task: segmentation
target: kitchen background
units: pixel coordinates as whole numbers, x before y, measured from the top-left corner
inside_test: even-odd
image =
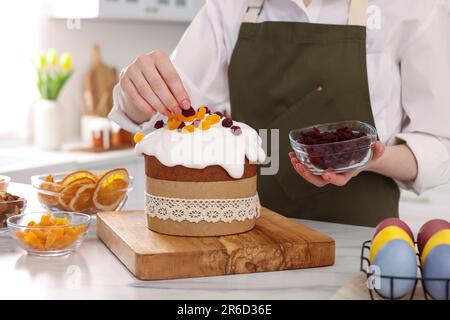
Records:
[[[29,183],[31,175],[53,172],[65,172],[82,168],[91,169],[126,166],[136,178],[134,190],[126,208],[133,209],[142,207],[144,181],[138,177],[143,176],[143,164],[141,159],[135,157],[132,149],[103,152],[85,152],[83,144],[77,145],[82,139],[82,130],[86,144],[92,138],[81,125],[81,114],[86,100],[85,91],[85,77],[92,66],[92,49],[94,44],[98,45],[103,63],[119,71],[138,55],[158,48],[170,53],[204,0],[58,0],[54,1],[16,0],[2,3],[0,13],[0,33],[3,44],[0,50],[0,62],[2,73],[0,84],[2,101],[0,108],[0,174],[11,176],[14,182]],[[53,47],[60,53],[64,51],[70,52],[72,56],[74,73],[63,89],[57,103],[62,110],[64,146],[59,151],[49,151],[33,146],[33,103],[40,98],[36,86],[36,74],[31,62],[32,56]],[[450,219],[450,184],[427,192],[420,197],[408,192],[403,193],[400,214],[414,226],[419,226],[430,217]]]

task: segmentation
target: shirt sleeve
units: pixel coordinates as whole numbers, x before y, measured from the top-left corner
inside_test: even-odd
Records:
[[[418,175],[415,181],[409,185],[399,184],[406,189],[410,189],[419,194],[426,190],[450,182],[450,40],[450,29],[449,16],[446,4],[442,1],[434,1],[434,6],[421,25],[407,43],[402,51],[400,64],[402,81],[402,103],[405,113],[405,120],[401,133],[396,136],[397,140],[405,142],[415,155],[418,165]]]
[[[206,105],[212,109],[226,109],[229,99],[227,51],[224,42],[223,19],[219,0],[207,0],[185,32],[171,56],[172,61],[189,95],[193,106]],[[116,85],[113,92],[114,104],[109,118],[126,130],[133,132],[149,130],[157,120],[163,118],[159,114],[151,118],[148,122],[137,124],[130,120],[123,112],[120,106],[125,103],[119,85]]]

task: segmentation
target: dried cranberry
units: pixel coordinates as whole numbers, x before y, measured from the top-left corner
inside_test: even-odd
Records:
[[[225,118],[222,122],[222,126],[228,128],[232,127],[233,123],[232,119],[228,118]]]
[[[220,118],[223,118],[224,117],[223,113],[219,112],[215,112],[216,115],[220,116]]]
[[[164,126],[164,122],[163,120],[159,120],[155,122],[154,127],[155,129],[159,129],[163,127]]]
[[[185,128],[185,123],[183,122],[181,122],[177,129],[179,130],[183,129],[184,126]]]
[[[238,126],[232,126],[231,128],[231,132],[235,135],[237,136],[242,134],[242,131],[240,127]]]
[[[190,108],[186,110],[182,110],[182,115],[186,117],[190,117],[195,115],[196,113],[195,109],[191,106]]]
[[[369,136],[361,132],[356,132],[347,127],[343,127],[334,131],[322,132],[317,128],[304,132],[299,135],[298,142],[305,144],[310,162],[315,166],[323,170],[344,168],[363,161],[369,151],[371,140]]]

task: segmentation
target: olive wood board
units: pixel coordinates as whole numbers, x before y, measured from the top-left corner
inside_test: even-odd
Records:
[[[276,271],[317,267],[333,265],[335,260],[335,241],[330,237],[318,232],[267,209],[262,208],[261,215],[257,221],[254,229],[245,233],[233,235],[214,237],[183,237],[160,234],[147,229],[145,213],[141,211],[127,212],[106,212],[98,213],[97,224],[97,233],[99,238],[136,277],[142,280],[160,280],[223,275]]]

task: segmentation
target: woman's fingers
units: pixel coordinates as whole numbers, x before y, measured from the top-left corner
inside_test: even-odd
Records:
[[[120,81],[120,85],[127,99],[132,104],[148,117],[153,116],[156,112],[146,100],[142,98],[135,86],[128,76],[123,76]]]
[[[351,171],[349,172],[337,174],[332,172],[327,172],[322,174],[322,178],[329,183],[338,186],[345,186],[350,180],[352,178],[356,175],[356,171]]]
[[[146,78],[152,89],[158,97],[164,106],[168,113],[181,113],[181,109],[178,102],[174,97],[168,87],[164,81],[161,76],[156,69],[151,70],[147,70],[144,74]]]
[[[139,67],[143,74],[146,81],[162,103],[165,109],[167,109],[167,113],[181,113],[181,109],[179,104],[173,95],[165,81],[162,77],[158,71],[156,67],[156,59],[150,56],[144,56],[137,59],[137,63]]]
[[[191,107],[191,103],[189,97],[185,88],[179,76],[168,55],[163,52],[159,51],[155,51],[152,53],[155,59],[155,66],[164,81],[167,85],[174,97],[180,107],[184,109],[188,109]]]
[[[128,67],[127,74],[132,83],[133,83],[139,94],[143,99],[145,99],[152,109],[165,115],[168,115],[170,112],[166,109],[164,105],[161,101],[145,78],[140,69],[133,65]]]
[[[181,80],[168,56],[164,53],[160,51],[155,51],[147,55],[143,55],[137,58],[125,71],[121,73],[120,87],[126,98],[131,102],[129,106],[126,102],[122,108],[129,114],[135,114],[134,118],[139,120],[150,117],[157,112],[167,116],[171,113],[182,113],[182,108],[186,109],[190,108],[191,104],[190,100]]]
[[[330,184],[338,186],[345,186],[351,179],[359,174],[362,170],[355,170],[348,172],[338,174],[333,172],[327,172],[323,173],[320,177],[314,175],[308,171],[306,167],[301,164],[293,151],[289,155],[291,159],[291,163],[299,175],[309,182],[319,187],[321,187],[327,184]],[[380,142],[376,142],[373,147],[373,152],[372,161],[379,159],[383,154],[385,149],[384,145]]]
[[[319,188],[324,186],[328,184],[328,182],[324,181],[320,176],[316,176],[311,173],[305,166],[301,164],[295,155],[295,153],[290,153],[289,155],[291,159],[291,162],[296,172],[301,176],[307,181]]]
[[[384,145],[380,142],[378,141],[374,144],[373,148],[373,152],[372,161],[379,159],[384,153],[385,149]]]

